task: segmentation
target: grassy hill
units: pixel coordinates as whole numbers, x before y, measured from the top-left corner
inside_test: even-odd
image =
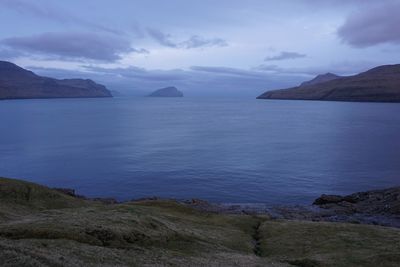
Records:
[[[398,266],[400,259],[400,229],[364,225],[274,220],[261,216],[220,214],[199,211],[173,201],[144,201],[116,204],[107,204],[75,198],[39,185],[12,179],[0,178],[0,261],[3,266]]]

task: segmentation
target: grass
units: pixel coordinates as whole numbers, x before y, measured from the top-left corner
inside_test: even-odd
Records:
[[[201,212],[173,201],[147,201],[108,205],[67,196],[42,186],[17,180],[0,178],[0,261],[3,266],[396,266],[400,263],[400,230],[373,226],[326,223],[317,223],[290,221],[275,221],[262,217],[243,215],[229,215]]]
[[[275,260],[288,262],[300,266],[369,266],[373,267],[378,266],[399,266],[400,262],[400,232],[398,229],[366,225],[360,225],[337,223],[286,221],[267,221],[262,224],[261,230],[262,240],[261,244],[262,256],[271,258]]]

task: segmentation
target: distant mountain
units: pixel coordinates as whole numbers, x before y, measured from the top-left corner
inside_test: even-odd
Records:
[[[261,99],[277,99],[300,100],[316,100],[339,101],[381,102],[400,102],[400,64],[388,65],[380,66],[354,76],[342,77],[338,77],[327,81],[319,82],[324,79],[318,77],[297,87],[292,88],[268,91],[256,98]],[[334,78],[330,74],[328,78]]]
[[[299,86],[305,86],[317,84],[324,82],[330,81],[342,77],[331,73],[325,73],[327,74],[322,74],[317,76],[313,79],[309,81],[304,82]]]
[[[175,87],[167,87],[165,88],[159,89],[155,91],[148,96],[152,97],[183,97],[183,93],[180,91]]]
[[[20,99],[43,98],[74,98],[97,97],[112,97],[111,93],[105,86],[98,84],[91,80],[87,79],[65,79],[61,80],[39,76],[30,71],[24,69],[10,62],[0,61],[0,99]]]

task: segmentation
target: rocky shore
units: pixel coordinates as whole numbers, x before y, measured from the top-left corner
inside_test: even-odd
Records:
[[[190,266],[304,266],[309,267],[328,266],[398,266],[400,261],[400,228],[365,225],[361,218],[356,224],[349,218],[372,216],[379,219],[377,224],[383,224],[379,217],[398,216],[399,188],[359,193],[348,196],[322,196],[315,201],[316,205],[300,207],[267,207],[263,204],[240,205],[212,204],[199,199],[185,200],[169,200],[153,197],[120,203],[112,199],[97,198],[91,199],[78,195],[71,189],[55,189],[15,179],[0,178],[0,266]]]
[[[273,219],[302,220],[311,221],[342,222],[358,224],[368,224],[395,227],[400,228],[400,187],[387,188],[388,189],[359,192],[349,195],[344,196],[323,194],[310,205],[271,205],[260,203],[245,203],[241,204],[219,203],[211,203],[207,201],[199,199],[182,200],[172,199],[164,199],[156,197],[133,199],[132,202],[149,201],[175,201],[195,209],[208,212],[227,214],[263,215]],[[89,198],[76,194],[74,189],[54,188],[55,190],[73,197],[89,200],[101,202],[105,204],[115,204],[119,203],[115,198]]]
[[[263,214],[268,216],[272,219],[303,220],[310,221],[342,222],[358,224],[368,224],[395,227],[400,228],[400,187],[387,188],[388,189],[359,192],[345,196],[323,194],[310,205],[277,205],[273,206],[265,204],[214,204],[199,200],[186,201],[187,204],[198,209],[212,212],[238,214]]]

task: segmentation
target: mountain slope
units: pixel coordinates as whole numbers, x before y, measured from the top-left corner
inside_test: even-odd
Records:
[[[268,91],[256,98],[261,99],[277,99],[300,100],[316,100],[339,101],[381,102],[400,102],[400,64],[395,65],[390,65],[380,66],[354,76],[342,77],[319,83],[310,82],[297,87],[292,88]]]
[[[324,82],[325,82],[340,78],[340,76],[330,73],[325,73],[327,74],[322,74],[317,76],[313,79],[309,81],[304,82],[299,86],[305,86],[317,84]]]
[[[77,79],[69,79],[59,80],[51,78],[39,76],[30,71],[24,69],[10,62],[0,61],[0,99],[13,99],[36,98],[68,98],[91,97],[112,97],[111,93],[107,90],[105,86],[98,84],[91,80]]]

